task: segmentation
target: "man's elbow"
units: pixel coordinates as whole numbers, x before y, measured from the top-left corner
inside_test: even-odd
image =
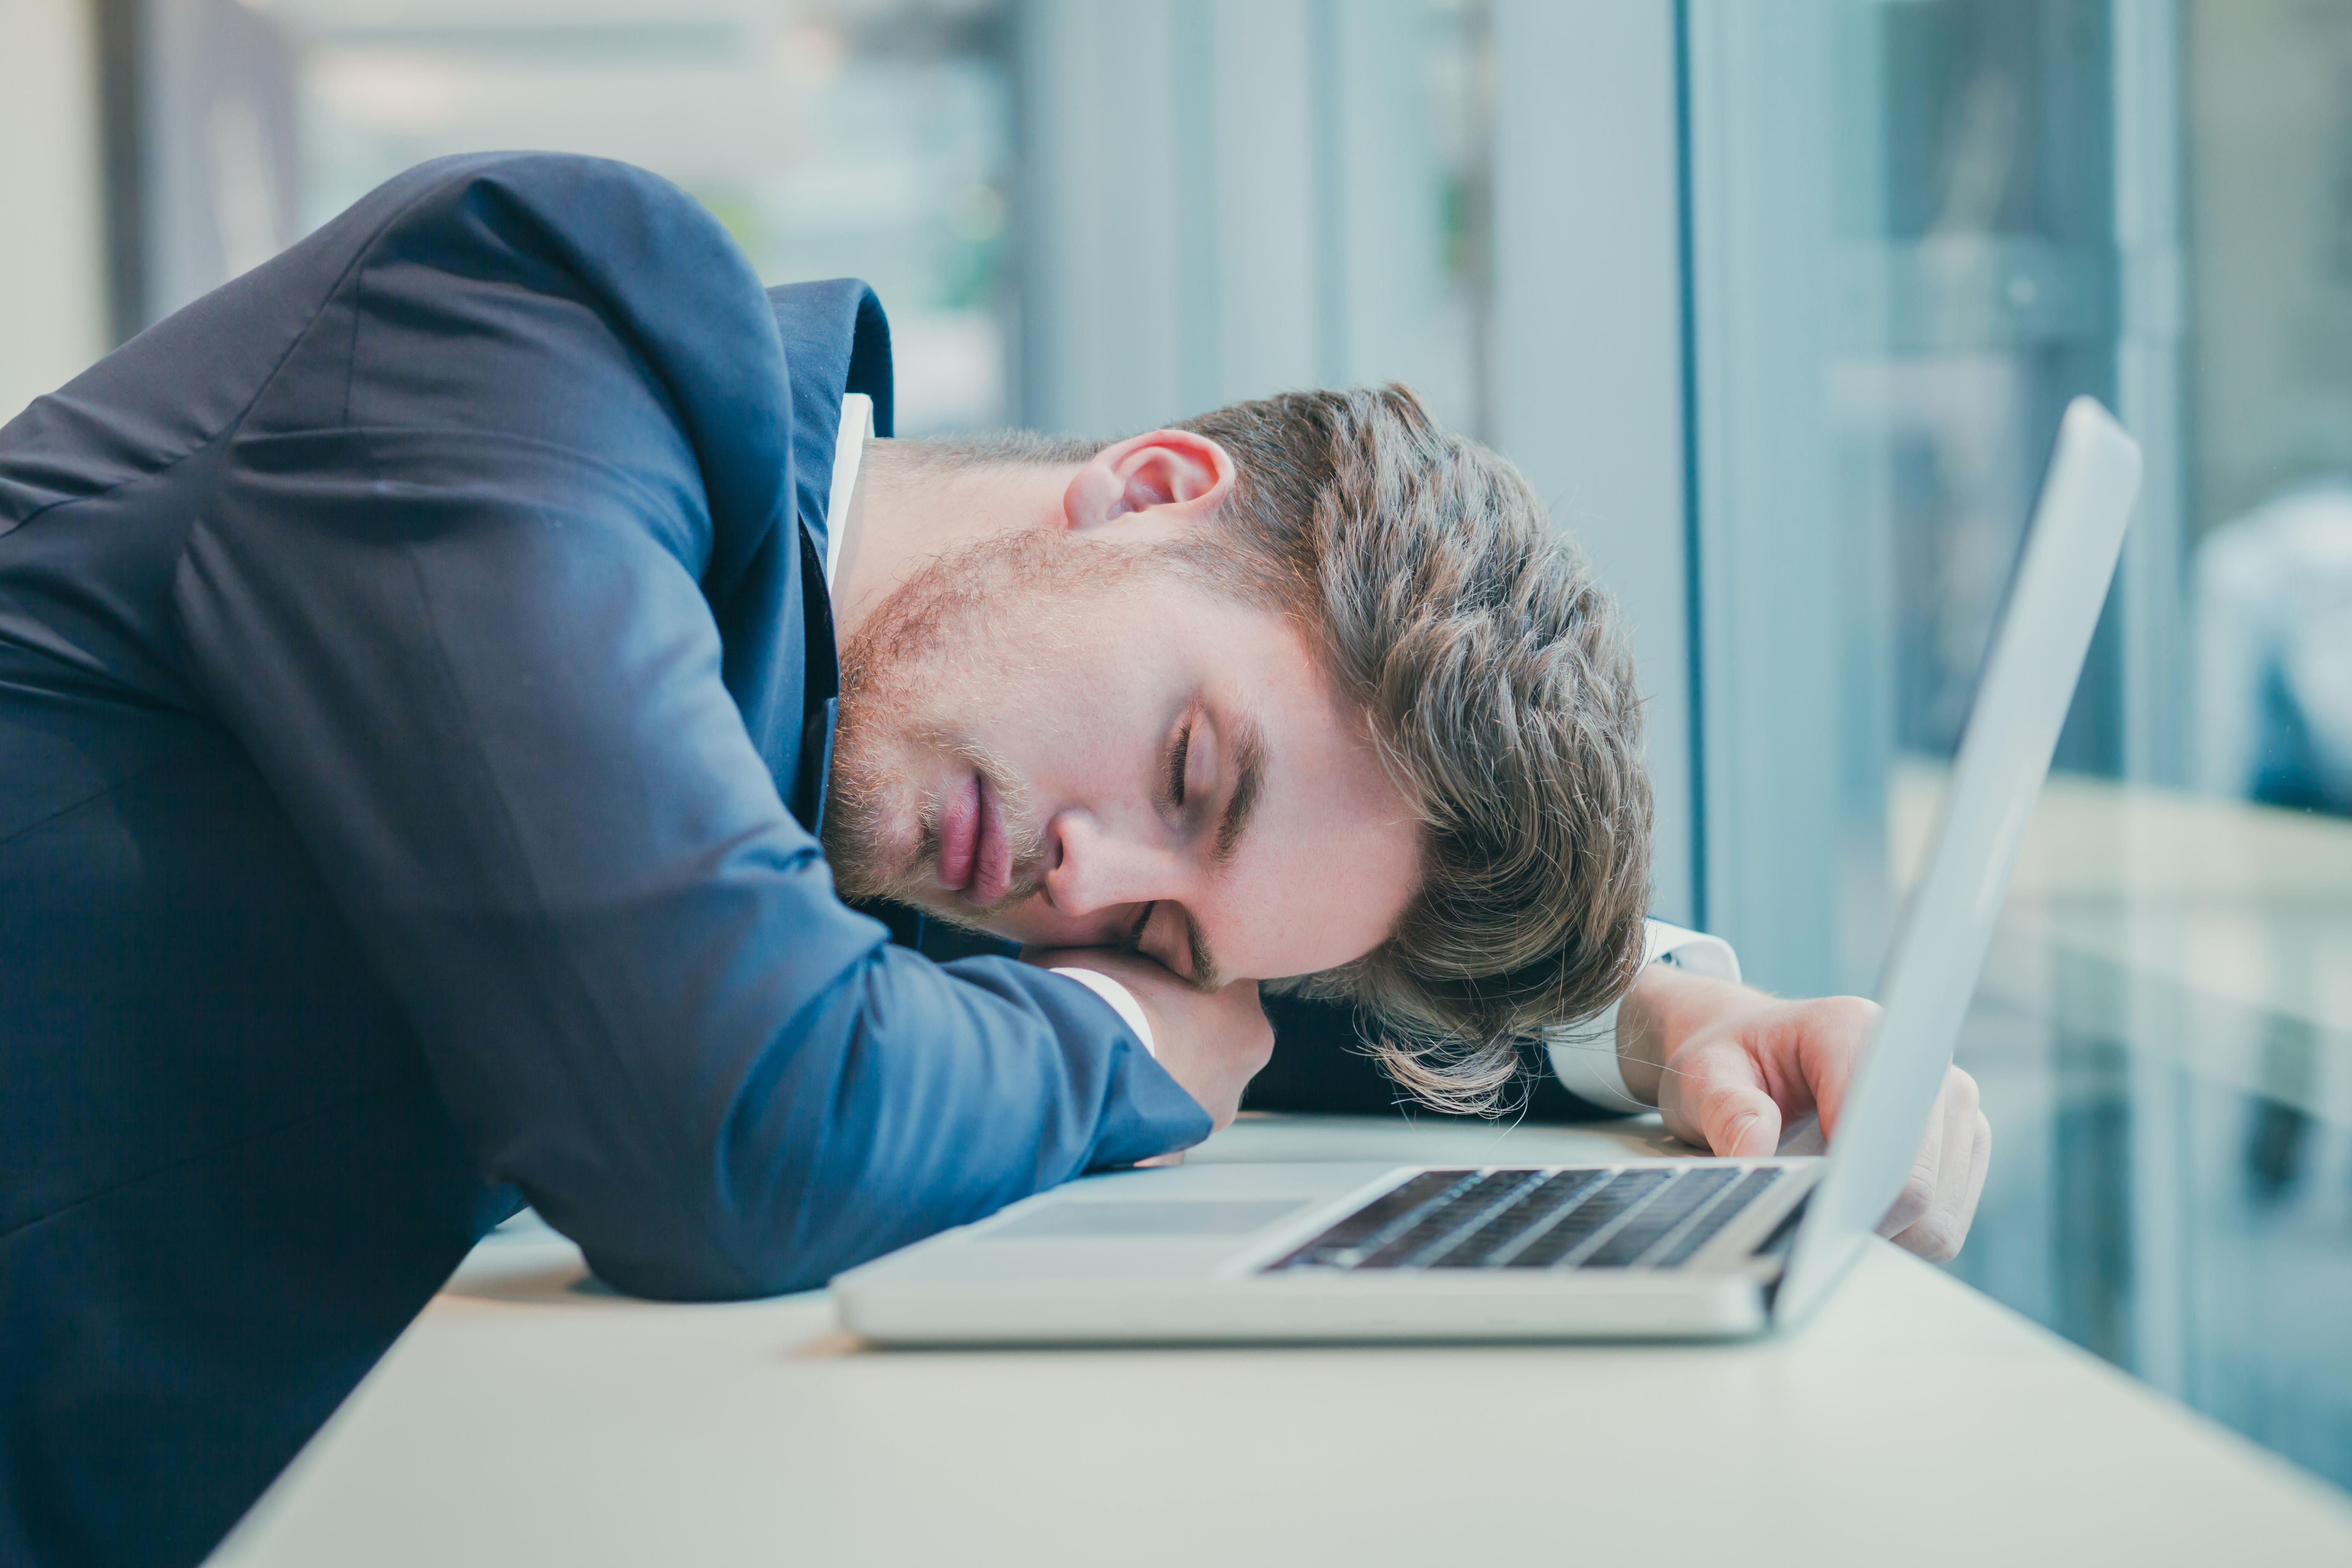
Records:
[[[649,1300],[685,1302],[716,1302],[762,1299],[822,1288],[835,1270],[795,1247],[746,1245],[751,1238],[708,1234],[693,1242],[674,1236],[655,1246],[583,1242],[582,1249],[591,1270],[600,1281],[627,1295]]]
[[[820,1204],[802,1190],[788,1198],[730,1202],[720,1193],[700,1193],[667,1205],[637,1205],[629,1224],[620,1227],[581,1226],[572,1231],[594,1275],[604,1283],[631,1296],[673,1301],[720,1301],[761,1299],[823,1288],[835,1274],[954,1224],[961,1215],[924,1215],[901,1208],[858,1203],[847,1193]]]

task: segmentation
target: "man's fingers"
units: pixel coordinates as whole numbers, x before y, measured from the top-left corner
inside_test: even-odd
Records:
[[[1948,1080],[1931,1113],[1912,1167],[1901,1190],[1877,1227],[1879,1236],[1897,1239],[1932,1209],[1937,1189],[1937,1176],[1942,1159],[1951,1088]]]
[[[1723,1089],[1710,1096],[1701,1121],[1710,1150],[1719,1157],[1771,1156],[1778,1149],[1781,1121],[1780,1110],[1770,1097],[1759,1088],[1738,1087]]]
[[[1706,1048],[1684,1053],[1668,1070],[1661,1083],[1660,1106],[1670,1131],[1686,1142],[1700,1145],[1717,1156],[1769,1155],[1777,1149],[1782,1112],[1769,1093],[1756,1061],[1735,1043],[1719,1042]]]
[[[1832,1141],[1856,1063],[1875,1029],[1883,1011],[1876,1003],[1862,997],[1838,996],[1819,999],[1806,1005],[1806,1027],[1799,1055],[1807,1088],[1813,1099],[1824,1139]]]
[[[1989,1120],[1979,1108],[1975,1119],[1975,1131],[1972,1144],[1971,1173],[1964,1202],[1959,1210],[1958,1231],[1963,1241],[1973,1222],[1989,1173],[1990,1152],[1992,1136]]]
[[[1980,1111],[1978,1087],[1969,1074],[1951,1068],[1939,1099],[1940,1159],[1935,1176],[1935,1196],[1924,1214],[1893,1236],[1897,1244],[1932,1261],[1945,1261],[1958,1254],[1972,1221],[1989,1165],[1990,1126]]]
[[[1831,1148],[1855,1065],[1884,1016],[1876,1005],[1850,996],[1798,1003],[1764,1002],[1728,1015],[1686,1036],[1666,1054],[1658,1088],[1660,1110],[1675,1136],[1726,1157],[1765,1157],[1776,1152],[1785,1118],[1816,1112]],[[1973,1220],[1989,1167],[1990,1135],[1972,1078],[1956,1068],[1948,1070],[1904,1186],[1877,1226],[1878,1233],[1933,1259],[1957,1253]]]

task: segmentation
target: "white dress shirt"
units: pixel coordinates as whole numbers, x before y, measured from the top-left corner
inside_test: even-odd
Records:
[[[1569,1091],[1595,1105],[1629,1112],[1651,1109],[1650,1105],[1635,1097],[1627,1087],[1615,1042],[1620,1004],[1614,1004],[1587,1022],[1546,1032],[1549,1052],[1555,1073]],[[1652,919],[1646,922],[1643,966],[1659,961],[1737,983],[1741,977],[1736,952],[1724,940]]]
[[[1616,1004],[1585,1025],[1553,1032],[1549,1037],[1551,1061],[1564,1086],[1579,1097],[1605,1107],[1631,1110],[1649,1109],[1628,1091],[1615,1049]],[[848,394],[844,398],[829,491],[824,571],[829,590],[835,582],[866,443],[872,438],[872,401],[866,394]],[[1647,926],[1643,963],[1664,961],[1736,981],[1740,977],[1734,950],[1718,939],[1652,920]],[[1147,1016],[1130,992],[1121,984],[1099,972],[1076,967],[1056,967],[1052,972],[1071,978],[1100,996],[1155,1057],[1157,1045]]]

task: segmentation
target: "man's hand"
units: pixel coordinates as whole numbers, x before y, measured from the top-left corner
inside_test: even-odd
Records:
[[[1152,960],[1108,949],[1031,950],[1023,952],[1024,961],[1050,967],[1079,967],[1096,971],[1119,982],[1134,995],[1151,1025],[1158,1061],[1209,1113],[1216,1129],[1234,1121],[1244,1088],[1269,1059],[1275,1040],[1254,981],[1236,981],[1210,994],[1199,992]]]
[[[1786,1002],[1741,985],[1653,964],[1646,969],[1620,1011],[1618,1047],[1629,1089],[1658,1105],[1671,1132],[1723,1156],[1764,1156],[1775,1152],[1786,1122],[1817,1111],[1824,1138],[1832,1136],[1853,1072],[1881,1011],[1875,1004],[1854,996]],[[1956,1068],[1948,1069],[1906,1186],[1879,1226],[1879,1232],[1922,1257],[1940,1261],[1957,1255],[1974,1217],[1989,1163],[1990,1134],[1972,1077]]]

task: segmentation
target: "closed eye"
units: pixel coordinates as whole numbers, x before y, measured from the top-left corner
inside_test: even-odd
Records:
[[[1181,905],[1171,905],[1174,916],[1181,923],[1173,953],[1153,952],[1143,945],[1159,906],[1159,900],[1144,905],[1121,944],[1122,951],[1150,960],[1197,991],[1212,994],[1222,986],[1222,978],[1198,924]]]
[[[1167,795],[1173,806],[1180,809],[1186,804],[1185,778],[1193,724],[1188,720],[1171,748],[1167,761]]]

